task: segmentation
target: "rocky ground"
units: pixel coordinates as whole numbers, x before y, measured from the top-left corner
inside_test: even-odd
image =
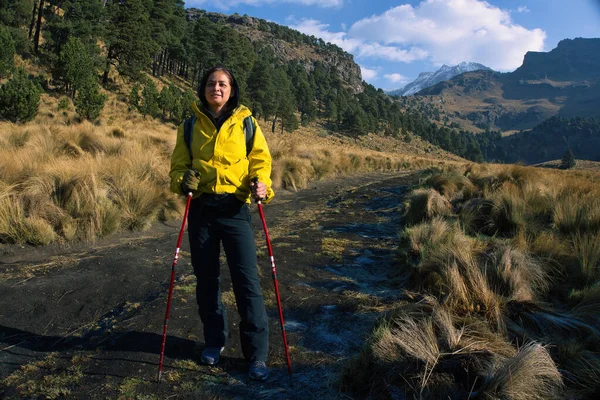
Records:
[[[223,269],[223,300],[229,309],[231,339],[218,366],[209,368],[198,363],[197,341],[202,346],[201,324],[196,310],[194,277],[191,270],[186,234],[178,267],[166,348],[162,382],[156,382],[171,265],[181,221],[155,225],[149,232],[124,234],[94,243],[42,248],[2,245],[0,252],[0,398],[155,399],[353,399],[353,393],[340,392],[338,378],[345,363],[358,352],[377,320],[400,296],[400,291],[390,283],[400,227],[400,206],[415,176],[396,173],[340,178],[314,184],[298,192],[279,191],[275,199],[264,208],[275,257],[293,373],[288,377],[282,338],[264,234],[256,208],[252,207],[263,289],[270,318],[270,379],[263,383],[247,381],[247,366],[242,358],[237,331],[238,319],[225,261]]]

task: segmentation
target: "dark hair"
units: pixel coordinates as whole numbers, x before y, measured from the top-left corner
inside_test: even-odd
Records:
[[[225,110],[229,112],[236,108],[240,102],[240,93],[238,83],[233,75],[230,70],[223,66],[218,65],[211,68],[205,72],[198,88],[198,96],[200,100],[204,107],[208,109],[209,107],[208,103],[205,97],[205,91],[208,79],[213,72],[220,71],[226,74],[229,78],[232,90],[231,96],[225,106]]]

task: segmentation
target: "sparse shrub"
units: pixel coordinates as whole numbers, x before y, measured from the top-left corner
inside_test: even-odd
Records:
[[[84,82],[79,89],[75,98],[75,104],[76,112],[82,117],[88,120],[92,120],[97,119],[103,109],[106,98],[106,95],[100,93],[99,86],[95,79]]]
[[[40,88],[28,77],[25,71],[21,66],[15,73],[12,78],[8,80],[5,84],[0,87],[0,118],[8,120],[15,123],[20,122],[26,122],[33,119],[37,115],[40,99]]]

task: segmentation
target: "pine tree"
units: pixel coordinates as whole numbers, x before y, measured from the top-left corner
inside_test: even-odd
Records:
[[[63,50],[67,42],[72,38],[77,38],[85,49],[88,55],[97,69],[101,68],[100,50],[98,43],[104,32],[104,28],[102,23],[105,17],[105,8],[102,1],[76,0],[62,0],[59,5],[64,13],[52,12],[54,13],[46,13],[45,17],[46,21],[44,29],[44,42],[43,47],[48,51],[45,55],[51,63],[57,63],[55,69],[60,69],[59,61],[58,57]]]
[[[65,92],[74,100],[76,91],[84,85],[89,85],[88,81],[96,79],[96,74],[93,67],[93,61],[83,43],[77,37],[71,37],[64,46],[60,54],[59,65],[59,70],[60,76],[65,83]]]
[[[215,39],[215,29],[212,28],[215,24],[205,17],[199,19],[188,28],[188,32],[183,39],[183,45],[188,56],[191,67],[191,86],[195,87],[200,80],[202,73],[213,65],[217,63],[216,59],[212,52],[212,43]]]
[[[567,147],[567,148],[561,160],[560,168],[563,169],[569,169],[575,167],[576,163],[576,161],[573,153],[570,147]]]
[[[279,101],[276,94],[279,83],[274,81],[275,71],[272,63],[274,62],[268,53],[262,55],[254,66],[248,78],[248,104],[255,116],[266,119],[270,119],[276,114]]]
[[[142,103],[140,107],[140,110],[144,116],[149,115],[152,117],[157,117],[160,113],[160,109],[158,101],[159,99],[159,93],[154,83],[151,79],[148,79],[142,92]]]
[[[181,116],[180,120],[184,120],[193,114],[192,107],[193,103],[197,102],[197,98],[194,92],[188,89],[183,93],[181,100]]]
[[[95,120],[100,114],[103,109],[106,98],[106,95],[100,93],[100,87],[94,76],[94,78],[83,83],[76,96],[74,102],[77,114],[86,119],[90,120]]]
[[[281,68],[275,68],[273,75],[269,78],[276,82],[274,93],[270,93],[270,97],[276,101],[276,107],[272,122],[272,132],[275,132],[277,119],[280,118],[282,123],[282,133],[284,129],[290,132],[298,128],[298,122],[294,113],[296,109],[292,85],[285,71]]]
[[[151,36],[150,8],[153,2],[146,0],[138,0],[118,1],[114,0],[106,3],[107,12],[105,42],[107,47],[106,62],[103,79],[103,84],[107,83],[111,65],[116,65],[119,73],[135,80],[140,78],[140,72],[150,61],[152,57],[158,51],[158,46]]]
[[[37,113],[40,101],[40,87],[32,81],[27,75],[24,69],[21,66],[15,73],[12,78],[0,87],[0,118],[9,120],[15,123],[28,121],[34,118]]]
[[[10,75],[14,68],[14,63],[15,47],[14,42],[7,27],[0,25],[0,78],[6,77]]]
[[[30,55],[31,46],[31,42],[27,37],[26,30],[31,20],[32,9],[34,8],[34,2],[37,11],[37,0],[0,0],[0,26],[7,28],[13,40],[15,48],[20,55]],[[3,47],[0,47],[0,51],[2,51]]]

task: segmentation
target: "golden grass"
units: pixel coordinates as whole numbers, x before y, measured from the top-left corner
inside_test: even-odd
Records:
[[[600,277],[600,231],[595,233],[586,233],[582,234],[578,233],[573,236],[573,252],[578,262],[579,270],[583,278],[586,282],[593,283],[597,281]]]
[[[471,197],[473,192],[475,189],[475,185],[465,175],[455,168],[450,168],[450,169],[442,171],[429,177],[424,183],[424,186],[428,186],[434,189],[449,200],[452,200],[457,197]]]
[[[58,99],[43,93],[38,115],[34,121],[24,125],[0,122],[0,200],[3,205],[0,217],[0,242],[45,244],[74,240],[90,240],[126,229],[137,230],[148,229],[154,221],[178,217],[182,211],[182,200],[169,191],[170,156],[175,143],[176,125],[144,117],[128,109],[128,105],[121,101],[122,95],[107,93],[109,97],[100,118],[94,123],[79,120],[70,104],[66,109],[58,110]],[[307,186],[309,182],[341,175],[373,171],[399,171],[433,165],[441,161],[412,154],[388,153],[362,147],[343,137],[323,137],[312,127],[302,127],[294,133],[282,135],[264,129],[273,158],[273,185],[275,189],[299,189]],[[127,91],[127,86],[120,82],[121,89]],[[419,146],[411,146],[416,154]],[[375,142],[380,139],[374,136],[371,141]]]
[[[530,344],[516,351],[507,339],[526,340],[533,338],[554,344],[554,353],[569,373],[568,386],[584,397],[597,390],[597,385],[583,383],[597,378],[600,370],[598,333],[600,252],[597,217],[600,212],[600,174],[533,169],[529,167],[472,164],[462,173],[460,167],[430,169],[408,199],[405,220],[408,224],[400,235],[399,261],[409,290],[419,292],[421,316],[405,312],[399,319],[394,312],[382,322],[380,341],[370,348],[372,359],[395,369],[382,381],[375,375],[385,372],[375,370],[369,379],[370,385],[383,385],[368,392],[374,396],[384,392],[387,384],[398,385],[415,398],[426,398],[457,389],[456,383],[445,383],[436,371],[446,368],[448,355],[469,354],[478,382],[473,383],[473,397],[491,399],[533,399],[564,398],[562,377],[548,351],[540,344]],[[443,213],[427,213],[432,191],[451,201]],[[579,338],[578,356],[570,357],[569,342],[574,338]],[[395,373],[403,374],[405,381],[395,381],[390,377]],[[413,343],[404,347],[395,332]],[[420,378],[415,385],[415,373]],[[581,361],[568,363],[573,358]]]
[[[38,123],[48,118],[42,113],[37,124],[18,125],[6,123],[0,123],[0,136],[5,144],[0,151],[0,174],[2,211],[0,215],[0,241],[12,243],[48,244],[55,241],[65,241],[78,239],[91,240],[124,229],[142,230],[148,228],[157,218],[166,219],[181,211],[181,205],[175,195],[168,192],[168,173],[170,153],[174,144],[174,131],[159,124],[150,127],[148,121],[122,121],[122,125],[101,127],[86,122],[73,124],[56,121],[43,125]]]

